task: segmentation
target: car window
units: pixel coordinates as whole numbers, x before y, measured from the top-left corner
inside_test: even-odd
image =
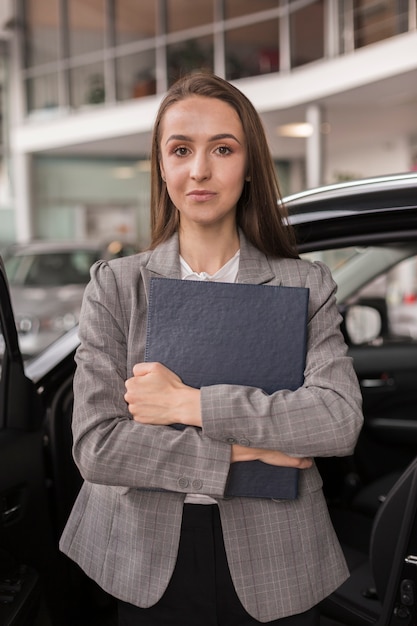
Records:
[[[323,261],[333,272],[362,253],[362,249],[357,247],[345,247],[345,248],[325,250],[323,251],[315,251],[303,254],[301,256],[312,261]]]
[[[417,251],[414,246],[395,244],[388,246],[374,246],[317,251],[301,255],[313,261],[321,260],[329,266],[338,285],[338,303],[350,306],[359,304],[376,309],[381,317],[381,333],[385,338],[392,339],[406,338],[412,341],[417,341]]]
[[[397,264],[394,268],[382,274],[360,290],[352,300],[364,302],[380,301],[385,305],[386,323],[391,336],[408,337],[417,341],[417,290],[416,279],[417,257],[415,256]]]
[[[19,285],[37,287],[60,286],[71,284],[86,284],[89,279],[89,270],[91,266],[98,257],[98,253],[90,251],[76,250],[78,251],[40,254],[17,255],[7,259],[5,265],[10,285],[15,286]]]

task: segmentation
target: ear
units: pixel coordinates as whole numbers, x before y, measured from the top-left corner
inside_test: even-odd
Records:
[[[165,171],[162,162],[163,161],[159,161],[160,174],[163,181],[165,182],[166,178],[165,177]]]

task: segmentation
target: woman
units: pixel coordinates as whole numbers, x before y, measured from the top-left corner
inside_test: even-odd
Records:
[[[347,568],[328,516],[319,473],[311,457],[351,455],[362,423],[360,390],[339,329],[340,320],[335,301],[335,285],[325,265],[300,260],[296,254],[293,236],[278,201],[279,192],[262,125],[254,107],[240,91],[216,76],[200,73],[183,78],[170,88],[160,107],[155,124],[152,149],[152,242],[149,251],[130,257],[96,264],[84,296],[74,390],[74,458],[85,481],[61,539],[61,549],[104,589],[119,600],[119,625],[154,624],[241,626],[262,623],[290,626],[318,624],[317,604],[347,578]],[[185,386],[175,373],[157,363],[144,363],[148,288],[152,276],[200,280],[308,287],[310,291],[307,354],[304,385],[295,391],[280,391],[268,396],[259,389],[234,385],[216,385],[195,389]],[[277,501],[254,498],[223,498],[231,462],[258,459],[270,464],[300,467],[299,498]],[[168,427],[176,422],[189,427],[180,430]],[[245,446],[236,443],[244,432]]]

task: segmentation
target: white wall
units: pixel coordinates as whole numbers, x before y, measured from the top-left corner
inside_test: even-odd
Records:
[[[400,173],[409,171],[411,167],[411,155],[409,138],[405,136],[389,136],[383,141],[373,142],[365,139],[348,148],[339,145],[336,149],[328,149],[325,162],[324,173],[324,184],[333,183],[342,178],[362,178],[394,173]]]

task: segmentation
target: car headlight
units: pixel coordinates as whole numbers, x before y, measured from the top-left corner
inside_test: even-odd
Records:
[[[72,312],[68,312],[64,314],[50,318],[49,322],[51,327],[56,331],[65,332],[69,330],[76,325],[78,321],[78,316]]]
[[[78,314],[72,312],[68,312],[61,315],[55,315],[48,317],[43,317],[39,318],[34,316],[24,315],[20,316],[16,316],[16,327],[18,332],[22,337],[30,334],[34,335],[43,332],[52,332],[61,334],[69,330],[78,323]]]
[[[26,335],[30,333],[34,334],[38,332],[40,326],[40,322],[38,318],[24,315],[25,316],[16,316],[15,322],[18,333],[22,335]]]

